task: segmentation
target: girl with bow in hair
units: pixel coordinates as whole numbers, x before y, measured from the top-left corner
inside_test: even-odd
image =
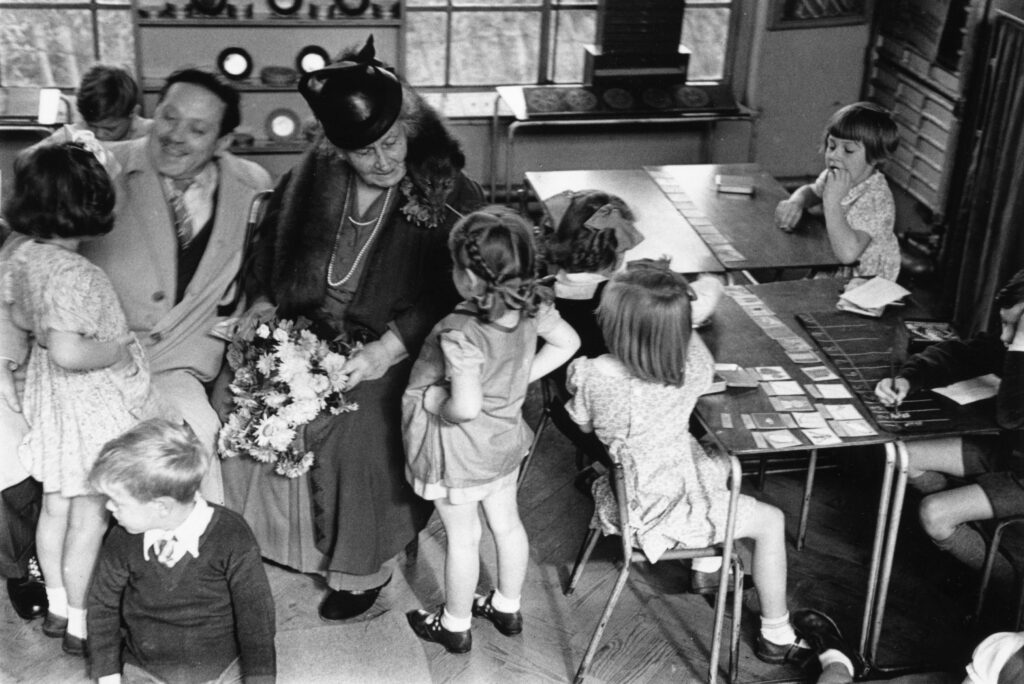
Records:
[[[445,573],[446,605],[432,613],[420,610],[407,614],[410,625],[420,638],[441,644],[453,654],[471,650],[471,617],[484,617],[506,636],[521,633],[520,595],[528,562],[528,541],[516,507],[516,483],[519,466],[531,443],[532,433],[521,414],[528,384],[566,362],[580,344],[576,334],[547,300],[549,293],[537,285],[530,227],[519,215],[505,208],[493,207],[470,214],[456,225],[449,238],[454,284],[463,301],[429,333],[411,373],[409,386],[403,397],[403,431],[407,460],[407,478],[419,496],[433,501],[448,534]],[[499,586],[488,595],[473,597],[479,575],[480,508],[481,504],[496,543]]]

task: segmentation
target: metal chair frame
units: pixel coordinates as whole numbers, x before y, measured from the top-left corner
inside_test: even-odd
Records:
[[[998,520],[989,543],[980,581],[973,619],[975,625],[980,619],[991,577],[995,561],[1005,530],[1010,526],[1024,522],[1024,515],[1017,515],[1002,518]],[[1019,590],[1015,628],[1018,631],[1024,628],[1024,586],[1018,573]]]
[[[736,457],[729,456],[731,472],[729,486],[730,493],[728,517],[724,542],[720,545],[698,548],[667,550],[659,560],[677,560],[719,556],[723,559],[716,601],[712,643],[708,668],[708,683],[717,684],[722,630],[724,625],[729,571],[733,570],[733,599],[730,650],[729,681],[736,682],[739,657],[739,632],[742,610],[742,567],[734,549],[735,525],[742,475],[740,464]],[[621,541],[621,567],[613,589],[574,678],[577,684],[583,681],[593,661],[603,633],[629,576],[632,563],[650,562],[641,550],[633,547],[631,533],[619,534]],[[617,461],[612,467],[610,475],[618,503],[620,526],[624,524],[627,530],[632,529],[625,483],[625,467]],[[600,529],[590,528],[577,559],[564,595],[571,595],[577,586],[584,568],[602,533]]]

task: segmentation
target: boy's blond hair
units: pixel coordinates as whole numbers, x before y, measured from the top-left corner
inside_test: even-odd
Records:
[[[104,445],[92,469],[89,479],[93,487],[101,491],[113,485],[121,486],[132,498],[145,502],[166,496],[181,502],[193,500],[208,467],[206,452],[191,428],[184,424],[160,419],[151,419],[141,423]]]

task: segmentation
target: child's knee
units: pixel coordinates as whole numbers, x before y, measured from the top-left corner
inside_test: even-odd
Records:
[[[931,538],[939,538],[944,536],[943,531],[949,529],[951,522],[950,510],[942,498],[934,496],[927,496],[921,502],[918,513],[919,519],[923,529]]]

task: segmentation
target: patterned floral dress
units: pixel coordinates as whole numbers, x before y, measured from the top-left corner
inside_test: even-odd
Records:
[[[3,303],[9,306],[12,320],[18,327],[32,333],[35,339],[29,358],[23,402],[24,415],[30,427],[18,454],[34,478],[42,482],[45,493],[57,492],[66,497],[96,493],[89,486],[86,478],[103,444],[146,418],[167,415],[167,409],[157,400],[151,388],[148,364],[140,344],[134,339],[129,347],[134,363],[86,371],[72,371],[55,364],[45,346],[48,330],[76,333],[101,341],[125,339],[130,335],[122,308],[105,273],[79,254],[56,245],[29,240],[15,249],[4,269],[0,287]]]
[[[617,358],[608,354],[595,359],[577,358],[569,367],[568,386],[574,396],[566,406],[570,415],[579,425],[591,425],[614,461],[624,464],[634,541],[654,563],[670,547],[702,547],[723,541],[728,514],[728,462],[708,455],[688,430],[689,419],[698,398],[711,382],[714,359],[696,334],[691,338],[685,373],[685,385],[678,387],[636,379]],[[618,507],[606,475],[596,481],[593,488],[596,503],[594,524],[608,533],[618,533]],[[754,499],[741,495],[736,523],[752,518]]]

